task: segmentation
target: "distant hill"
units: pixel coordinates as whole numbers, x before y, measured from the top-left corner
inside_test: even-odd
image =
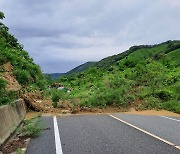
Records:
[[[44,75],[49,76],[53,79],[57,79],[59,77],[65,76],[69,76],[77,74],[82,72],[93,66],[96,62],[87,62],[83,64],[78,66],[71,70],[65,73],[48,73],[50,74],[47,73]]]
[[[96,62],[87,62],[83,64],[78,66],[64,74],[64,75],[68,76],[78,74],[76,73],[80,73],[84,71],[93,66]]]
[[[53,79],[57,79],[57,78],[62,76],[66,73],[48,73],[50,74],[46,73],[43,75],[48,76],[49,76]]]

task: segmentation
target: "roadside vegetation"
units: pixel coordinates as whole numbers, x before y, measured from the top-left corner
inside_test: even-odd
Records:
[[[43,129],[43,125],[40,121],[40,116],[41,115],[37,116],[31,119],[25,120],[24,121],[23,126],[19,129],[19,133],[20,133],[22,137],[36,137],[40,135],[42,133]]]
[[[17,99],[17,92],[11,91],[7,91],[6,88],[7,82],[4,80],[0,78],[0,105],[1,105],[13,102],[14,99]]]
[[[30,58],[27,52],[23,49],[23,45],[19,44],[17,39],[12,35],[9,32],[9,28],[5,26],[2,22],[0,22],[0,105],[6,104],[11,102],[18,97],[19,94],[26,90],[31,91],[41,90],[45,89],[46,85],[46,81],[44,76],[39,66],[38,66],[34,63],[32,58]],[[4,64],[8,63],[9,61],[13,68],[13,74],[16,78],[17,80],[22,86],[21,90],[14,92],[13,90],[9,91],[6,87],[7,82],[6,81],[2,76],[8,70],[5,70],[4,65]],[[4,19],[5,18],[3,13],[1,11],[0,13],[0,20]]]

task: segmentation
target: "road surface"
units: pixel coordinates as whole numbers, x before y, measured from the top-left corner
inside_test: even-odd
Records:
[[[180,154],[180,119],[177,118],[158,116],[128,115],[129,114],[114,114],[108,115],[77,115],[58,117],[42,117],[41,120],[46,128],[40,137],[31,140],[26,153],[29,154],[88,154],[121,154],[119,153],[128,154]]]

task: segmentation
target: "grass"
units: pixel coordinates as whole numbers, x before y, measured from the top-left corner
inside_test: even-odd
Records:
[[[174,111],[175,113],[179,113],[180,115],[180,101],[169,101],[162,103],[161,106],[163,109],[170,111]]]
[[[179,61],[180,55],[180,49],[177,49],[167,54],[170,58],[171,56],[171,60],[175,61],[177,65],[180,65],[180,59]]]
[[[16,151],[17,154],[23,154],[23,152],[21,148],[18,148]]]
[[[39,136],[42,132],[43,128],[43,126],[39,119],[40,117],[38,116],[34,118],[29,120],[24,120],[24,125],[20,130],[20,134],[21,132],[22,136],[29,137],[35,137]]]

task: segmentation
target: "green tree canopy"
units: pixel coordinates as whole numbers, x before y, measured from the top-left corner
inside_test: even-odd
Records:
[[[1,19],[5,18],[4,13],[0,11],[0,19]]]

